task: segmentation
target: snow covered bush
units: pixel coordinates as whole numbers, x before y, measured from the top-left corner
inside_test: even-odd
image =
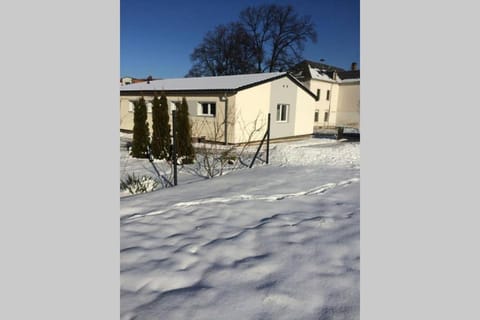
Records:
[[[134,174],[130,175],[130,174],[124,179],[120,181],[120,187],[121,191],[127,191],[131,194],[146,193],[155,190],[160,183],[153,178],[148,176],[144,176],[138,177]]]

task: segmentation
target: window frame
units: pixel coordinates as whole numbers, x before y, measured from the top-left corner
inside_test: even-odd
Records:
[[[280,103],[278,105],[277,103],[276,114],[276,122],[279,123],[287,123],[289,120],[289,114],[290,104]],[[283,121],[282,118],[283,114],[285,117],[285,119]],[[285,107],[285,112],[283,112],[283,107]],[[280,114],[279,112],[280,110]]]
[[[216,117],[216,102],[198,102],[197,105],[197,116],[208,117]],[[207,109],[207,113],[204,113],[204,107],[208,108]],[[213,111],[215,112],[212,112],[212,105],[213,107]]]

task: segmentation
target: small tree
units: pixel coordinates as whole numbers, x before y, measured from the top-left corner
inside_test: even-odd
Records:
[[[192,164],[195,157],[194,147],[193,149],[191,134],[191,126],[189,117],[188,106],[185,97],[183,97],[182,102],[177,109],[176,126],[176,149],[179,157],[183,157],[182,163],[187,164]]]
[[[145,101],[142,96],[138,101],[134,102],[134,122],[133,131],[132,148],[131,155],[136,158],[148,158],[149,136],[149,130],[147,120],[147,109]]]
[[[170,155],[169,156],[170,136],[170,130],[168,108],[167,100],[164,92],[163,91],[160,100],[155,93],[152,103],[152,120],[153,132],[152,136],[151,149],[153,157],[159,159],[168,159]]]

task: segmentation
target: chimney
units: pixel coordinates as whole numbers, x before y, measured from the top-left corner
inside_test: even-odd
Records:
[[[151,83],[149,82],[152,81],[152,79],[153,79],[151,75],[149,76],[148,76],[147,80],[147,84]]]
[[[336,70],[334,70],[332,76],[333,80],[337,80],[337,74]]]
[[[356,62],[352,62],[351,67],[351,71],[356,71],[357,69],[357,63]]]

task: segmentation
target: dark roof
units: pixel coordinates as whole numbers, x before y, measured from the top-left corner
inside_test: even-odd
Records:
[[[338,76],[343,80],[348,79],[359,79],[360,77],[360,70],[355,70],[353,71],[348,71],[338,72]]]
[[[309,64],[311,67],[316,68],[322,70],[331,71],[335,71],[339,72],[341,71],[345,71],[345,70],[339,67],[334,66],[321,63],[313,61],[307,60],[305,60],[300,63]]]
[[[333,71],[336,71],[341,80],[350,79],[360,79],[360,70],[348,71],[342,68],[322,63],[309,60],[303,60],[303,61],[294,66],[290,69],[290,73],[300,81],[307,81],[313,78],[311,74],[310,75],[309,66],[324,71],[325,69],[324,73],[331,78],[333,78]]]

